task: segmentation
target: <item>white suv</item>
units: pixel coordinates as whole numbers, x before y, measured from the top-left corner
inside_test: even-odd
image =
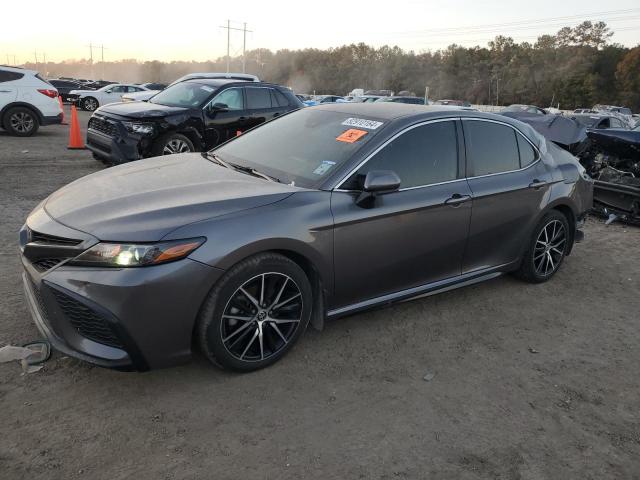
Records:
[[[0,126],[12,134],[19,136],[29,136],[34,134],[40,125],[61,124],[63,115],[58,98],[58,90],[39,76],[38,72],[17,67],[0,66]]]

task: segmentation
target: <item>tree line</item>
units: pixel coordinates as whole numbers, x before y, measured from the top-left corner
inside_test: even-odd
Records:
[[[298,93],[335,94],[345,95],[354,88],[410,91],[422,97],[427,86],[430,99],[448,98],[466,100],[474,104],[532,104],[545,107],[551,105],[566,109],[591,106],[597,103],[623,105],[640,112],[640,46],[629,48],[609,42],[613,33],[604,22],[585,22],[575,27],[564,27],[554,35],[542,35],[533,43],[517,43],[510,37],[498,36],[485,47],[465,47],[454,44],[442,50],[421,52],[407,51],[395,46],[374,47],[361,43],[326,49],[277,50],[257,49],[248,52],[244,61],[247,73],[258,75],[261,79],[291,87]],[[41,71],[46,67],[48,77],[65,76],[101,78],[118,81],[141,82],[151,81],[168,83],[187,73],[210,71],[226,72],[227,58],[222,57],[215,60],[202,62],[175,61],[171,62],[126,60],[92,64],[86,61],[71,61],[38,65]],[[231,71],[242,71],[243,58],[229,58]]]

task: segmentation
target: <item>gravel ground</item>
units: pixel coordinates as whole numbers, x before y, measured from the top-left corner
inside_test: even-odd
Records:
[[[297,479],[303,478],[512,479],[640,479],[640,352],[639,348],[640,229],[617,224],[609,226],[591,218],[585,227],[586,240],[577,246],[552,282],[530,286],[507,276],[483,284],[331,322],[322,333],[309,331],[289,356],[271,368],[246,375],[228,374],[208,365],[201,357],[182,367],[140,374],[103,370],[55,353],[42,371],[21,377],[18,363],[0,364],[0,479]],[[103,167],[86,151],[67,151],[67,126],[44,127],[34,138],[18,139],[0,133],[0,344],[20,344],[39,337],[23,300],[16,234],[29,211],[44,197],[66,183]],[[88,114],[80,113],[81,123],[86,126]]]

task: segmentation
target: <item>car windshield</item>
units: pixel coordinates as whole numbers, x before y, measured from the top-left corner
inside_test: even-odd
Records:
[[[197,107],[206,101],[209,96],[216,90],[211,86],[193,82],[183,82],[172,85],[154,96],[149,102],[151,103],[169,106],[191,108]]]
[[[367,118],[356,118],[352,115],[318,109],[302,109],[256,128],[215,149],[215,154],[225,162],[255,169],[283,182],[306,188],[313,188],[335,171],[384,127],[384,122]]]

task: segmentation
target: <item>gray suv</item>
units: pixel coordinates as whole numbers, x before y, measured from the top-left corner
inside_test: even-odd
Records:
[[[480,112],[390,103],[315,106],[299,110],[256,128],[208,152],[173,155],[136,162],[92,174],[53,193],[30,214],[20,234],[26,296],[37,326],[56,349],[99,365],[143,370],[180,364],[191,357],[193,340],[213,363],[242,372],[264,367],[280,359],[296,342],[309,323],[321,330],[323,321],[363,310],[475,283],[512,271],[529,283],[550,280],[582,235],[579,228],[592,203],[592,181],[574,157],[548,142],[523,122]]]

